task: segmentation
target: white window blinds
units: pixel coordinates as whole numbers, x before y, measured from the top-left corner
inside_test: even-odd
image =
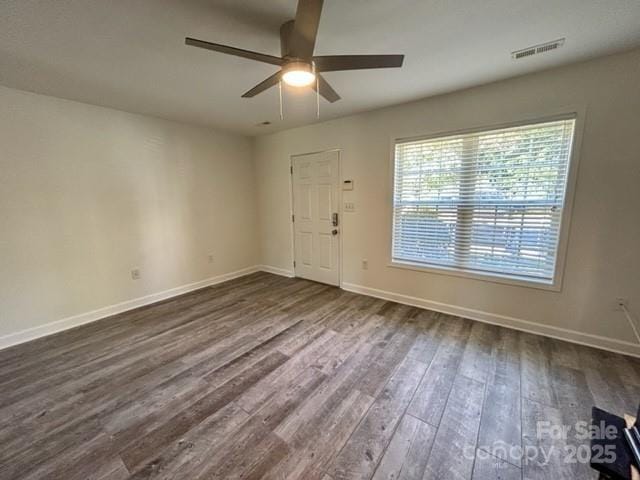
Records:
[[[544,283],[553,283],[575,119],[566,119],[465,134],[396,143],[395,153],[394,205],[392,256],[395,262],[445,267],[474,272],[518,277]]]

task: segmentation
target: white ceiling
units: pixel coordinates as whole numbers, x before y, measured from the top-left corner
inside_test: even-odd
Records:
[[[294,16],[297,0],[0,0],[0,84],[25,90],[253,135],[315,122],[315,96],[307,91],[285,91],[285,121],[279,121],[277,87],[252,99],[241,99],[241,94],[275,71],[276,67],[183,45],[186,36],[279,55],[279,25]],[[324,74],[343,98],[335,104],[321,103],[321,119],[332,118],[437,94],[631,48],[640,44],[640,0],[326,0],[319,30],[316,55],[404,53],[406,57],[403,69],[339,72]],[[567,39],[563,49],[528,59],[513,61],[510,51],[562,37]],[[256,126],[265,119],[274,122],[269,126]]]

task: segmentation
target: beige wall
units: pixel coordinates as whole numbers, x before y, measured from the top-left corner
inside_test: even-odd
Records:
[[[0,87],[0,341],[5,336],[64,318],[253,266],[257,261],[256,216],[250,139],[132,114]],[[129,275],[132,267],[140,267],[142,278],[134,282]],[[214,255],[213,263],[207,262],[209,253]]]
[[[629,297],[631,309],[640,313],[640,49],[630,52],[385,109],[260,137],[256,140],[255,153],[262,263],[291,271],[293,258],[291,246],[289,167],[289,155],[334,148],[342,148],[343,178],[355,180],[354,192],[345,192],[344,200],[355,201],[357,212],[343,214],[343,283],[415,297],[445,309],[453,306],[481,318],[578,340],[636,352],[640,350],[623,343],[626,339],[634,342],[631,329],[622,313],[614,311],[615,296]],[[390,174],[391,146],[394,138],[492,125],[571,110],[586,110],[573,215],[562,292],[555,292],[389,267],[391,207]],[[361,259],[369,259],[369,270],[361,270]],[[580,336],[561,329],[588,334]]]
[[[251,139],[0,87],[0,347],[30,328],[41,334],[58,329],[40,329],[51,322],[138,299],[261,264],[289,272],[292,268],[289,155],[334,148],[342,148],[343,178],[355,179],[355,190],[344,194],[344,200],[356,202],[356,212],[343,215],[343,283],[346,287],[393,295],[439,309],[616,349],[640,353],[629,341],[632,333],[623,315],[613,309],[615,296],[629,297],[631,311],[640,311],[640,50],[621,54],[399,106]],[[395,138],[497,124],[576,109],[583,112],[583,137],[563,288],[556,292],[389,267],[391,204],[390,175],[391,146]],[[130,269],[140,267],[143,277],[137,281],[130,279]],[[361,259],[368,259],[369,270],[361,270]]]

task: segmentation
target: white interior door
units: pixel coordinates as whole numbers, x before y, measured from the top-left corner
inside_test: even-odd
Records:
[[[340,246],[339,239],[340,230],[339,205],[339,151],[329,151],[297,156],[293,157],[292,166],[293,188],[295,261],[294,268],[296,276],[333,285],[339,285]]]

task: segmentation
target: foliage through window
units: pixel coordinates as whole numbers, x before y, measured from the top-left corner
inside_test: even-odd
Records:
[[[516,277],[549,284],[553,283],[575,121],[574,117],[560,120],[428,139],[396,142],[395,149],[394,206],[392,258],[396,262],[450,268],[467,271]]]

